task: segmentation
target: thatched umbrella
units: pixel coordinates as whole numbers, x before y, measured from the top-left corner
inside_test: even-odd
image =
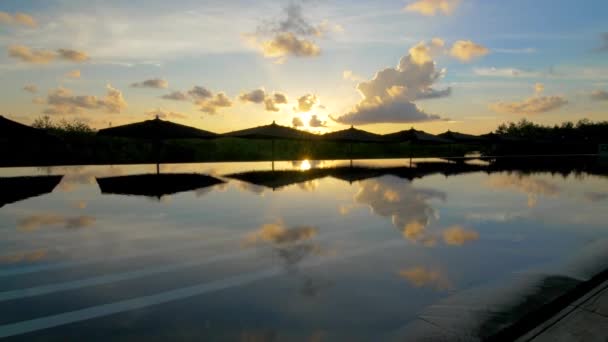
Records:
[[[458,143],[478,143],[482,142],[486,140],[484,137],[456,132],[453,132],[449,130],[445,132],[437,135],[438,137],[452,141]]]
[[[299,130],[290,127],[278,125],[273,121],[271,125],[260,126],[252,128],[225,133],[223,136],[250,139],[268,139],[272,141],[272,154],[273,168],[274,170],[275,140],[279,139],[284,140],[310,140],[316,138],[316,135],[309,132]]]
[[[9,203],[13,203],[52,192],[54,189],[60,182],[63,176],[57,175],[51,176],[35,176],[13,177],[6,177],[0,178],[0,208]]]
[[[384,142],[385,140],[382,135],[377,134],[354,128],[354,126],[347,129],[324,134],[322,137],[323,140],[331,141],[348,142],[349,144],[349,153],[352,158],[352,145],[352,144],[356,142],[376,142],[374,143]],[[352,165],[352,159],[351,160],[351,167]]]
[[[215,133],[168,121],[162,120],[157,116],[155,119],[119,126],[99,130],[97,134],[103,136],[123,137],[130,138],[152,140],[158,153],[157,158],[160,158],[160,145],[162,140],[171,139],[212,139],[220,136]],[[159,173],[159,162],[157,162],[157,173]]]
[[[101,190],[102,194],[115,194],[154,197],[160,200],[162,196],[200,189],[223,183],[224,181],[207,175],[199,174],[144,174],[140,175],[133,175],[99,178],[95,178]]]
[[[44,130],[28,126],[6,118],[0,115],[0,156],[0,165],[12,165],[23,162],[30,163],[34,161],[38,163],[44,163],[52,160],[61,152],[65,152],[65,143],[58,137],[48,133]]]
[[[387,141],[398,142],[406,142],[406,141],[419,143],[426,144],[448,144],[452,142],[447,139],[428,133],[411,128],[411,129],[383,135]]]

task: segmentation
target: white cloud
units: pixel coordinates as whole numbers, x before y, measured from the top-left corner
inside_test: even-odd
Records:
[[[492,67],[490,68],[474,68],[473,70],[474,74],[478,76],[493,77],[505,77],[509,78],[514,77],[512,78],[518,77],[527,78],[536,77],[540,77],[543,75],[538,72],[524,70],[516,68],[498,68]]]
[[[31,93],[34,94],[38,92],[38,88],[37,85],[33,84],[29,84],[25,86],[24,85],[23,90]]]
[[[127,102],[125,101],[121,92],[109,85],[107,87],[107,93],[105,97],[101,98],[91,95],[73,95],[71,90],[64,88],[59,88],[51,90],[47,98],[46,103],[50,106],[43,111],[45,114],[54,115],[79,114],[86,110],[102,110],[109,113],[119,113],[127,107]]]
[[[69,72],[64,75],[69,78],[75,79],[79,79],[81,77],[81,73],[80,70],[73,70]]]
[[[474,59],[487,55],[490,51],[489,49],[483,46],[473,42],[469,40],[457,40],[452,46],[450,50],[450,55],[455,58],[463,62],[469,62]]]
[[[535,96],[531,97],[519,102],[497,102],[490,105],[490,109],[500,113],[515,114],[525,114],[529,115],[547,112],[557,109],[566,105],[568,102],[563,96],[540,96],[544,90],[544,85],[541,83],[536,83],[534,87]]]
[[[591,94],[591,96],[590,96],[592,100],[603,101],[607,101],[608,99],[608,91],[602,90],[594,90]]]
[[[437,115],[428,114],[418,108],[412,101],[444,97],[450,95],[451,88],[437,90],[432,87],[444,74],[446,70],[437,70],[435,63],[431,60],[424,61],[423,51],[417,50],[418,55],[415,61],[411,54],[402,57],[396,68],[387,68],[377,72],[372,80],[359,83],[356,87],[363,99],[349,112],[340,117],[331,119],[344,124],[366,124],[387,122],[392,123],[420,122],[438,120],[442,119]],[[441,45],[438,39],[433,44],[437,46]]]
[[[232,102],[225,93],[221,92],[216,94],[213,97],[204,99],[196,100],[195,104],[196,103],[199,107],[200,111],[204,112],[208,114],[216,114],[218,109],[232,106]]]
[[[433,16],[439,13],[446,15],[452,14],[455,9],[459,4],[461,0],[417,0],[407,5],[403,10],[411,12],[416,12],[423,15],[429,16]]]
[[[161,79],[157,78],[155,79],[151,79],[145,80],[141,82],[132,83],[130,86],[136,88],[150,88],[165,89],[169,87],[169,85],[168,81]]]
[[[174,91],[174,92],[161,96],[162,99],[172,100],[179,101],[189,101],[190,99],[188,95],[187,94],[180,91]]]
[[[352,81],[358,82],[363,80],[363,77],[356,74],[351,70],[347,70],[343,71],[343,79],[347,80]]]
[[[327,122],[325,121],[320,120],[317,115],[312,115],[309,121],[309,127],[317,128],[322,127],[327,127]]]
[[[301,118],[297,117],[293,117],[292,121],[292,125],[297,128],[297,127],[301,127],[304,126],[304,123]]]
[[[37,27],[38,25],[36,21],[32,16],[25,13],[18,12],[13,15],[9,13],[0,11],[0,24],[13,25],[18,25],[33,28]]]
[[[264,102],[265,96],[266,98],[265,90],[263,89],[256,89],[246,93],[244,93],[239,96],[240,101],[256,103],[258,104]]]
[[[47,64],[58,59],[73,62],[84,62],[90,59],[86,53],[80,51],[65,49],[59,49],[55,51],[39,49],[32,49],[23,45],[10,45],[8,48],[8,56],[14,58],[21,60],[23,62],[37,64]]]
[[[298,106],[293,109],[297,112],[307,112],[311,110],[318,101],[318,99],[316,95],[312,94],[307,94],[298,98]]]

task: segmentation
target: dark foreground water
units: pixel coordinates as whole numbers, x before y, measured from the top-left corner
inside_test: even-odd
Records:
[[[31,341],[185,340],[200,341],[290,341],[471,340],[489,335],[525,314],[534,305],[550,299],[606,267],[608,251],[608,163],[595,157],[567,159],[453,163],[440,160],[382,160],[345,162],[323,161],[275,162],[273,173],[271,163],[223,163],[160,165],[161,176],[119,177],[155,173],[155,165],[119,166],[83,166],[0,169],[0,337]]]

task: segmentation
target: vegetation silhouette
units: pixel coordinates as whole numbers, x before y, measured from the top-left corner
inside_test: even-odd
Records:
[[[535,124],[527,120],[502,124],[493,132],[481,135],[473,135],[450,131],[437,135],[413,129],[381,135],[354,128],[319,135],[274,123],[262,126],[219,134],[158,119],[104,129],[96,131],[80,120],[54,122],[47,116],[35,120],[33,128],[4,118],[0,118],[0,132],[9,132],[0,138],[0,148],[4,152],[0,165],[6,166],[31,165],[155,163],[226,161],[325,159],[399,158],[426,157],[461,157],[472,152],[478,152],[486,156],[528,155],[537,154],[597,154],[599,145],[608,143],[608,122],[592,122],[584,119],[576,123],[566,122],[560,125],[546,126]],[[26,133],[16,134],[18,130]]]

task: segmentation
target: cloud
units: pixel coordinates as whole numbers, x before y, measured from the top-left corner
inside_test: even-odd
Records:
[[[29,15],[24,13],[18,12],[13,15],[6,12],[0,12],[0,24],[15,25],[19,25],[34,28],[38,26],[37,22],[33,17]]]
[[[202,86],[195,86],[186,92],[177,91],[161,96],[163,99],[179,101],[190,101],[199,107],[200,111],[210,114],[215,114],[219,108],[232,106],[232,102],[225,93],[221,92],[214,95],[213,92]]]
[[[302,5],[296,2],[292,2],[284,8],[285,19],[275,21],[267,21],[258,26],[255,34],[248,34],[244,36],[251,44],[260,49],[263,55],[268,58],[274,58],[276,63],[281,63],[285,62],[288,56],[303,57],[315,57],[320,55],[321,49],[316,43],[307,37],[314,37],[319,38],[324,37],[329,31],[342,32],[343,28],[339,25],[332,25],[326,20],[317,25],[312,24],[304,17]]]
[[[332,118],[335,122],[348,125],[361,125],[377,123],[409,123],[424,122],[438,120],[443,120],[440,116],[427,113],[418,108],[416,104],[408,101],[391,100],[376,104],[371,104],[363,103],[359,104],[351,111],[337,118]]]
[[[293,117],[292,121],[292,125],[295,127],[300,127],[304,126],[304,123],[301,118],[297,117]]]
[[[69,229],[88,227],[94,225],[96,221],[94,217],[87,216],[67,217],[55,214],[41,214],[29,216],[23,219],[18,222],[18,229],[22,231],[34,231],[44,226],[62,226]]]
[[[79,79],[81,77],[81,73],[80,70],[72,70],[66,74],[66,77],[74,79]]]
[[[277,106],[277,104],[287,104],[287,96],[281,93],[275,93],[272,95],[270,95],[266,97],[264,101],[266,111],[272,111],[276,112],[280,110]]]
[[[244,102],[250,102],[259,104],[260,103],[264,102],[265,96],[266,98],[265,90],[263,89],[256,89],[246,93],[244,93],[239,96],[239,99]]]
[[[169,85],[167,81],[162,79],[151,79],[140,82],[133,83],[129,86],[136,88],[150,88],[165,89],[169,87]]]
[[[73,95],[71,90],[61,87],[50,91],[46,102],[50,107],[43,112],[46,114],[53,115],[80,114],[84,110],[103,110],[109,113],[119,113],[127,107],[127,103],[124,99],[121,92],[110,85],[106,86],[107,92],[105,97],[101,98],[91,95]]]
[[[473,70],[474,74],[478,76],[493,77],[541,77],[542,74],[538,72],[524,70],[516,68],[498,68],[493,67],[489,68],[474,68]]]
[[[232,106],[232,103],[225,93],[221,92],[210,98],[198,100],[195,102],[199,107],[200,111],[204,112],[208,114],[216,114],[217,110],[221,108],[228,107]]]
[[[180,91],[175,91],[171,93],[161,96],[162,99],[172,100],[179,101],[189,101],[190,99],[188,95],[187,94]]]
[[[294,34],[290,32],[276,34],[272,39],[263,41],[259,43],[259,47],[266,58],[274,58],[277,63],[283,63],[288,56],[303,57],[314,57],[319,56],[321,51],[319,47],[315,42],[308,40],[299,38]]]
[[[160,109],[155,109],[157,110],[151,110],[144,112],[144,116],[149,116],[155,118],[157,117],[163,119],[168,118],[183,119],[187,119],[188,115],[182,113],[170,111],[168,111]]]
[[[300,4],[293,2],[283,9],[286,15],[286,18],[275,23],[267,23],[258,27],[258,32],[273,32],[275,33],[292,32],[299,35],[306,35],[323,36],[324,31],[322,26],[315,26],[311,24],[304,18],[302,8]]]
[[[8,56],[14,58],[18,59],[24,62],[38,64],[46,64],[52,61],[56,58],[55,52],[47,50],[43,50],[31,49],[29,47],[21,45],[10,45],[8,48]]]
[[[474,59],[487,55],[490,51],[489,49],[481,45],[475,43],[469,40],[457,40],[452,46],[450,50],[450,55],[455,58],[463,62],[468,62]]]
[[[544,90],[545,89],[544,84],[540,83],[536,83],[534,87],[535,93],[536,95],[540,95]]]
[[[592,100],[601,101],[607,101],[608,99],[608,91],[602,90],[596,90],[592,92],[590,96]]]
[[[376,73],[372,80],[359,83],[357,89],[363,98],[351,111],[338,118],[331,118],[337,122],[345,124],[366,124],[387,122],[394,123],[419,122],[441,120],[439,116],[426,113],[418,108],[412,101],[444,97],[451,94],[451,88],[436,90],[431,86],[444,76],[445,70],[437,70],[434,62],[430,60],[420,63],[424,58],[423,51],[417,51],[418,55],[415,61],[411,53],[401,58],[396,68],[386,68]],[[439,39],[433,44],[440,45]]]
[[[439,13],[446,15],[452,14],[455,9],[459,4],[460,0],[417,0],[407,5],[404,9],[405,11],[414,12],[427,16],[433,16]]]
[[[37,85],[33,84],[28,84],[22,88],[23,90],[29,92],[33,94],[38,92],[38,88]]]
[[[600,34],[601,44],[598,48],[594,49],[598,52],[607,52],[608,50],[608,32],[605,32]]]
[[[89,60],[90,58],[85,52],[68,49],[59,49],[57,50],[58,58],[74,62],[84,62]]]
[[[318,117],[317,115],[312,115],[309,121],[309,127],[315,127],[313,128],[323,127],[327,127],[327,123],[325,121],[321,121]]]
[[[490,108],[496,112],[510,114],[523,114],[532,115],[551,111],[562,107],[569,103],[567,100],[561,96],[534,96],[536,97],[531,97],[520,102],[497,102],[490,105]]]
[[[352,72],[354,71],[351,70],[347,70],[343,71],[343,79],[347,80],[352,81],[358,82],[363,80],[363,77],[360,76]]]
[[[409,49],[409,53],[413,62],[420,65],[423,65],[428,62],[433,62],[434,57],[442,53],[445,43],[442,39],[438,38],[433,38],[430,43],[431,44],[426,44],[426,42],[422,41],[417,44]]]
[[[73,62],[82,62],[87,61],[90,59],[86,53],[74,50],[63,49],[59,49],[56,51],[37,49],[32,49],[23,45],[10,45],[8,48],[8,56],[14,58],[21,60],[23,62],[37,64],[47,64],[57,59]]]
[[[298,106],[293,109],[297,112],[306,112],[310,111],[317,102],[318,100],[317,96],[313,94],[307,94],[298,98]]]
[[[193,99],[198,100],[204,100],[209,99],[213,97],[213,93],[209,90],[206,88],[202,86],[194,86],[193,88],[188,91],[188,95],[192,97]]]
[[[405,279],[413,286],[418,288],[423,287],[428,287],[433,288],[437,290],[446,290],[451,287],[450,282],[446,276],[440,271],[418,266],[402,270],[398,274]]]
[[[458,225],[450,227],[443,231],[442,234],[444,242],[448,245],[461,246],[468,242],[477,240],[479,237],[479,235],[476,231],[470,230]]]

